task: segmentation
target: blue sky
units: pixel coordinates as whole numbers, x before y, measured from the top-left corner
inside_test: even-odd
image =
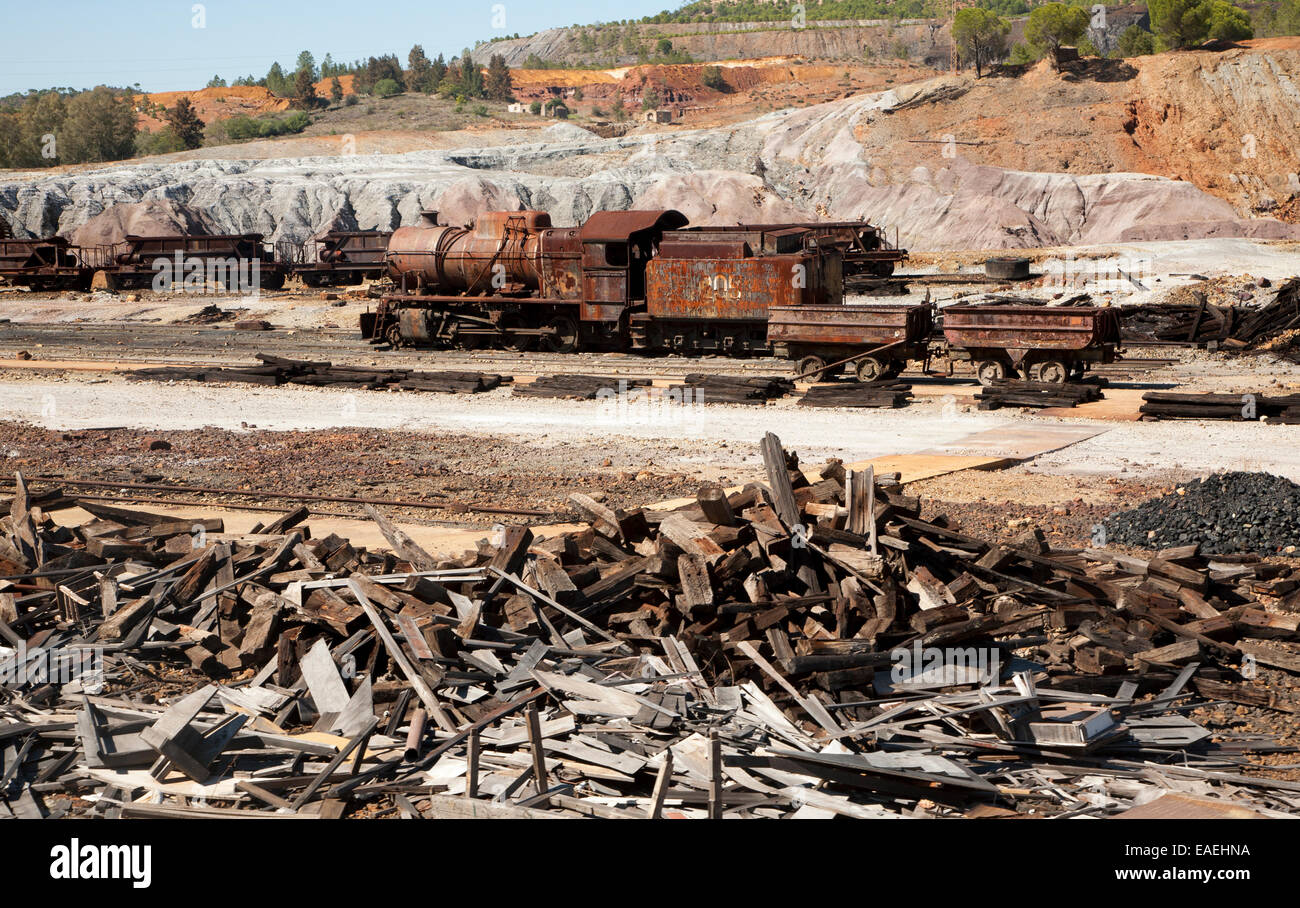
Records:
[[[0,53],[0,94],[56,86],[91,87],[98,84],[139,85],[148,92],[200,88],[216,73],[229,80],[251,73],[261,77],[275,60],[290,71],[300,50],[311,50],[318,63],[327,52],[343,62],[385,53],[397,53],[404,63],[411,45],[420,43],[430,57],[456,55],[465,47],[497,35],[528,34],[550,27],[637,18],[681,5],[681,0],[624,0],[618,3],[582,0],[553,3],[536,0],[467,0],[463,2],[400,0],[321,0],[315,3],[265,0],[140,0],[136,2],[77,0],[49,3],[38,0],[0,0],[4,36]],[[494,28],[494,5],[504,12],[504,28]],[[203,28],[196,27],[197,6],[201,4]]]

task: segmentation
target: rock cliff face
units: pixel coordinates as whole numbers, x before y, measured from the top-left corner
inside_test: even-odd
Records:
[[[558,124],[523,143],[392,155],[124,164],[70,173],[0,175],[0,215],[21,235],[71,234],[91,221],[84,235],[99,238],[134,229],[132,217],[201,223],[214,232],[260,232],[273,240],[306,241],[329,224],[384,230],[415,221],[423,208],[437,208],[449,222],[467,222],[482,210],[526,207],[549,211],[556,225],[577,225],[595,210],[676,206],[698,223],[863,217],[897,232],[905,245],[918,250],[997,248],[1220,236],[1297,237],[1297,228],[1274,220],[1244,217],[1298,196],[1300,40],[1288,39],[1221,54],[1167,54],[1082,75],[1058,74],[1042,65],[1019,79],[938,78],[806,108],[774,112],[732,127],[599,138],[571,124]],[[113,209],[123,204],[147,203],[145,209]]]

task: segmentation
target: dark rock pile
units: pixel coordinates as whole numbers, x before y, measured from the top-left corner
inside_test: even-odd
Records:
[[[1290,546],[1300,545],[1300,486],[1283,477],[1261,472],[1228,472],[1189,482],[1167,495],[1145,502],[1137,508],[1113,515],[1104,522],[1107,543],[1155,549],[1200,543],[1203,551],[1217,553],[1256,552],[1264,554],[1278,553]]]

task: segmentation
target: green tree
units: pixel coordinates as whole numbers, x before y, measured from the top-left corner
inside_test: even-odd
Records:
[[[486,96],[490,99],[503,102],[513,101],[513,84],[510,70],[503,55],[497,54],[491,57],[488,65],[485,89]]]
[[[66,160],[73,162],[100,162],[126,159],[134,153],[137,128],[133,97],[106,86],[99,86],[91,90],[78,94],[69,101],[63,129],[64,136],[59,143],[61,157],[66,151]]]
[[[1211,0],[1208,18],[1208,38],[1218,40],[1229,41],[1246,40],[1254,36],[1249,16],[1245,11],[1223,0]]]
[[[314,84],[319,78],[316,67],[314,57],[309,51],[304,50],[298,56],[294,75],[306,71]]]
[[[311,109],[315,107],[318,99],[312,70],[304,68],[297,71],[294,82],[294,95],[300,105],[305,109]]]
[[[1008,59],[1008,62],[1014,65],[1022,65],[1031,64],[1042,58],[1041,54],[1025,42],[1016,42],[1011,48]]]
[[[1161,49],[1178,49],[1203,41],[1208,31],[1208,11],[1203,0],[1148,0],[1148,9],[1153,32],[1158,38]]]
[[[649,85],[643,93],[642,110],[651,110],[659,108],[662,102],[662,98],[658,89],[653,85]]]
[[[1070,7],[1058,1],[1034,8],[1029,15],[1024,34],[1026,41],[1042,54],[1056,51],[1060,46],[1075,44],[1088,28],[1089,20],[1085,11],[1077,7]]]
[[[379,97],[384,98],[392,97],[401,93],[401,86],[393,79],[389,78],[385,78],[376,83],[373,89],[373,94]]]
[[[1007,48],[1007,39],[1010,32],[1010,24],[995,13],[979,7],[968,7],[957,11],[953,25],[953,39],[956,43],[961,57],[967,63],[974,62],[978,78],[982,76],[982,66],[1005,55]]]
[[[69,155],[65,140],[64,128],[67,117],[67,103],[62,95],[54,90],[36,94],[29,94],[19,115],[19,135],[18,146],[12,166],[19,167],[46,167],[73,160]]]
[[[432,63],[425,53],[421,45],[413,45],[408,55],[408,68],[406,74],[406,81],[410,90],[425,93],[431,93],[437,86],[434,76]]]
[[[672,42],[667,38],[660,38],[656,44],[656,52],[659,57],[670,57],[674,50]]]
[[[1135,24],[1130,26],[1121,33],[1118,43],[1118,49],[1121,57],[1130,57],[1153,54],[1155,47],[1155,35]]]
[[[288,80],[283,71],[278,61],[272,64],[265,78],[265,87],[273,94],[279,96],[286,96],[289,92],[289,87]]]
[[[467,98],[484,98],[485,92],[483,73],[479,65],[474,61],[470,50],[467,48],[462,51],[460,70],[460,94]]]
[[[337,104],[341,102],[344,96],[344,92],[339,77],[335,75],[331,77],[330,86],[330,96],[333,103]]]
[[[188,96],[182,96],[177,102],[176,106],[168,111],[165,118],[172,132],[185,149],[194,149],[199,147],[203,144],[205,124],[198,116]]]
[[[208,82],[206,87],[211,88],[227,87],[227,81],[218,75],[214,75],[214,77]]]
[[[15,161],[21,141],[21,126],[18,113],[12,112],[0,111],[0,168],[10,168],[19,166]]]
[[[183,151],[187,149],[187,145],[178,137],[172,127],[167,126],[155,132],[141,132],[136,139],[136,155],[145,156],[165,154]]]
[[[721,66],[705,66],[701,72],[701,80],[704,85],[716,91],[725,92],[730,91],[730,85],[726,82]]]
[[[1259,37],[1290,36],[1300,34],[1300,0],[1282,0],[1274,6],[1264,4],[1255,9],[1252,18],[1252,26],[1255,35]]]
[[[1249,18],[1244,11],[1223,0],[1147,0],[1153,33],[1157,36],[1159,49],[1178,49],[1196,45],[1210,38],[1225,40],[1235,40],[1253,37]]]
[[[436,90],[446,76],[448,67],[442,54],[440,54],[431,64],[431,80],[432,90]]]
[[[533,100],[529,106],[529,111],[534,115],[540,115],[542,111],[542,103],[538,100]]]

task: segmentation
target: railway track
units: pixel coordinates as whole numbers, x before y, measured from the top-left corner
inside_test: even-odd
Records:
[[[751,375],[793,375],[793,363],[768,357],[746,359],[666,356],[657,358],[617,353],[557,353],[484,350],[466,351],[437,351],[413,349],[377,350],[349,329],[276,329],[268,331],[240,331],[229,328],[113,323],[83,325],[0,324],[0,361],[13,358],[22,350],[45,359],[104,363],[225,366],[250,363],[259,351],[295,359],[326,360],[338,364],[438,370],[456,369],[514,374],[589,373],[652,378],[679,378],[690,372]]]
[[[795,376],[795,363],[770,357],[743,358],[662,356],[656,357],[618,353],[562,353],[479,350],[377,349],[349,329],[294,328],[263,331],[236,330],[228,327],[102,323],[90,325],[0,323],[0,367],[24,351],[41,360],[89,364],[158,365],[227,367],[252,363],[257,353],[269,353],[293,359],[324,360],[338,365],[369,366],[431,370],[459,370],[518,375],[565,374],[594,374],[643,379],[682,379],[688,372],[750,376]],[[1168,364],[1173,360],[1133,357],[1097,367],[1097,373],[1114,377],[1143,375]]]

